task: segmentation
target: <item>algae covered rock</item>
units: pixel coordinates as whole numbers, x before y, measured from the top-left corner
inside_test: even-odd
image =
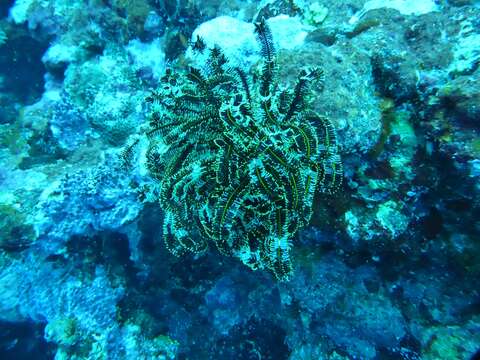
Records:
[[[137,200],[137,195],[128,185],[129,179],[124,176],[114,176],[115,171],[120,172],[118,165],[114,163],[104,164],[92,169],[76,171],[66,175],[58,181],[54,182],[43,191],[38,203],[35,228],[40,237],[48,240],[42,242],[41,246],[48,253],[58,253],[62,251],[68,239],[74,235],[85,235],[107,230],[127,230],[127,226],[135,220],[142,206]]]
[[[26,222],[27,218],[26,213],[23,213],[21,207],[7,204],[0,204],[0,249],[10,251],[23,249],[31,244],[35,240],[35,235],[32,224]]]
[[[471,125],[480,128],[480,84],[480,70],[477,70],[475,73],[469,76],[459,76],[447,82],[441,87],[438,90],[437,95],[440,101],[447,105],[450,114],[461,124]]]
[[[327,48],[312,42],[304,44],[300,53],[298,50],[279,52],[280,73],[292,81],[291,77],[294,72],[294,68],[299,65],[308,66],[321,66],[325,73],[325,86],[312,89],[319,97],[311,104],[318,113],[327,114],[334,125],[338,136],[338,141],[342,154],[358,156],[366,153],[374,147],[380,135],[382,126],[381,119],[380,99],[376,95],[373,89],[366,84],[373,84],[372,70],[369,58],[360,52],[352,51],[347,43],[339,43]],[[344,73],[346,68],[348,73]]]
[[[62,347],[70,347],[74,345],[78,340],[78,334],[76,334],[76,322],[74,318],[61,318],[52,321],[48,323],[45,329],[45,337],[47,341],[56,343]]]
[[[113,145],[121,145],[130,134],[134,132],[140,121],[141,116],[136,105],[144,95],[139,86],[139,81],[135,76],[134,70],[128,64],[125,53],[112,51],[114,53],[106,54],[99,58],[90,60],[80,64],[72,64],[66,69],[64,87],[66,92],[74,105],[83,112],[90,123],[92,128],[96,130],[105,141]]]

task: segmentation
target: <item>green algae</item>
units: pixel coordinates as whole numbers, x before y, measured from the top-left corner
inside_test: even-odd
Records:
[[[45,337],[47,341],[54,342],[63,347],[68,347],[72,346],[79,340],[78,336],[77,323],[74,318],[61,318],[48,323],[45,329]]]
[[[16,155],[20,155],[25,152],[28,148],[28,144],[21,126],[16,123],[9,125],[0,125],[0,147],[7,148],[11,154]]]
[[[34,241],[34,231],[33,226],[27,223],[27,216],[22,212],[20,208],[13,205],[4,204],[0,204],[0,248],[9,251],[16,251],[21,250],[29,246]]]
[[[394,103],[393,100],[386,98],[380,103],[380,107],[382,118],[382,126],[380,135],[377,142],[372,148],[370,152],[370,157],[373,159],[377,158],[383,151],[386,143],[391,133],[391,124],[395,119]]]

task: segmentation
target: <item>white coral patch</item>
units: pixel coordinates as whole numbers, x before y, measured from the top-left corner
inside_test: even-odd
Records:
[[[364,16],[368,11],[376,9],[385,8],[391,8],[397,10],[404,15],[422,15],[431,12],[440,10],[438,6],[434,0],[371,0],[366,2],[361,10],[354,14],[350,20],[349,19],[349,24],[354,24]]]

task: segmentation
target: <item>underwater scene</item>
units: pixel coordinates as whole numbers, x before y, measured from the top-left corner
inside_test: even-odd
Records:
[[[0,360],[204,360],[456,360],[480,360],[480,0],[0,0]]]

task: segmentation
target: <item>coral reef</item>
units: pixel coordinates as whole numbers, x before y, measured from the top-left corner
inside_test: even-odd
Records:
[[[342,0],[207,0],[10,0],[0,2],[0,319],[0,358],[5,359],[366,359],[468,359],[480,355],[479,318],[480,233],[479,48],[479,0],[412,1]],[[343,165],[343,189],[330,196],[319,191],[305,197],[309,175],[336,165],[340,153]],[[263,20],[271,31],[260,43],[254,27]],[[119,158],[127,141],[132,167],[126,171]],[[335,127],[336,142],[325,146],[325,130]],[[162,241],[165,234],[171,250],[180,253],[196,250],[190,255],[174,257]],[[243,264],[270,269],[284,281],[279,281],[268,271],[252,271]],[[205,243],[224,251],[201,251]]]

